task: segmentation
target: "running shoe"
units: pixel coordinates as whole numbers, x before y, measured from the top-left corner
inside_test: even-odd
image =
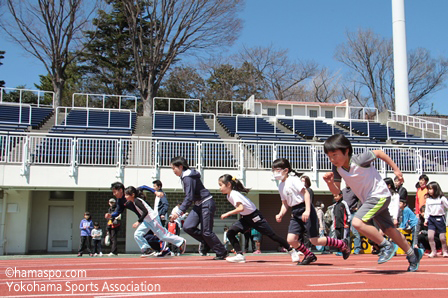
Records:
[[[297,251],[293,248],[289,251],[288,252],[291,257],[293,263],[301,262],[300,261],[300,257]]]
[[[308,256],[304,256],[306,257],[301,261],[303,262],[300,262],[296,265],[308,265],[313,262],[316,262],[317,261],[317,257],[312,253],[311,252]]]
[[[409,262],[410,263],[408,268],[407,271],[414,272],[418,270],[420,261],[423,256],[424,252],[423,249],[420,249],[414,248],[414,255],[410,257],[411,256],[408,256],[406,257]]]
[[[396,253],[398,249],[398,245],[392,242],[389,242],[389,244],[382,247],[379,254],[378,264],[382,264],[390,260]]]
[[[227,262],[236,263],[245,263],[246,261],[246,260],[245,256],[241,254],[237,254],[236,256],[231,257],[227,257],[226,260]]]

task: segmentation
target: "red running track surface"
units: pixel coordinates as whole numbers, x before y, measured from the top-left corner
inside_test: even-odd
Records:
[[[50,258],[13,258],[0,261],[0,296],[50,297],[54,296],[103,297],[144,296],[185,297],[258,297],[346,297],[349,293],[355,297],[448,297],[448,258],[423,258],[418,272],[407,272],[408,263],[405,257],[400,255],[381,265],[377,265],[377,256],[369,255],[353,255],[346,260],[334,255],[320,255],[317,262],[307,266],[298,266],[291,262],[288,254],[247,255],[247,263],[235,264],[224,261],[213,261],[212,257],[186,256],[163,258],[116,257]]]

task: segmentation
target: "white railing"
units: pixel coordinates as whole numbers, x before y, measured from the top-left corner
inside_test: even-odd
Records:
[[[130,100],[134,101],[134,112],[137,112],[137,97],[133,96],[121,95],[115,95],[99,94],[77,93],[73,93],[72,96],[72,107],[75,107],[75,99],[76,97],[80,97],[85,98],[86,104],[85,108],[95,108],[93,107],[89,107],[89,99],[90,101],[97,100],[101,100],[102,102],[102,108],[97,108],[100,109],[106,110],[106,99],[117,99],[118,101],[118,110],[122,110],[121,105],[122,107],[122,101],[125,100]],[[125,109],[123,110],[127,110],[129,109]]]
[[[217,100],[216,103],[216,115],[218,116],[222,115],[223,116],[235,116],[240,114],[243,115],[252,115],[247,112],[250,110],[244,107],[247,106],[247,101],[241,101],[221,100]],[[224,104],[225,103],[230,103],[230,112],[228,113],[224,112],[220,112],[220,105]],[[256,110],[254,106],[259,106],[260,112],[261,115],[262,111],[262,103],[258,102],[253,102],[254,110]],[[245,112],[244,114],[240,113],[237,113],[233,110],[235,110],[234,105],[240,105],[241,107],[241,112]],[[256,113],[256,111],[253,112]],[[258,114],[253,114],[256,115]]]
[[[36,105],[38,107],[44,106],[45,107],[54,107],[54,99],[55,95],[54,92],[50,91],[37,90],[27,89],[12,88],[4,87],[0,87],[0,103],[1,103],[5,104],[4,99],[6,96],[8,91],[13,92],[19,92],[19,96],[18,101],[19,104],[22,104],[23,101],[25,96],[27,97],[27,103],[32,105]],[[42,98],[46,97],[47,96],[51,96],[51,105],[47,105],[41,104]],[[29,101],[33,96],[36,97],[36,103],[30,102]]]
[[[82,128],[107,128],[112,129],[110,128],[117,129],[132,129],[132,114],[131,110],[120,109],[122,110],[103,108],[95,108],[89,107],[91,108],[73,107],[57,107],[56,109],[55,126],[66,126]],[[69,110],[79,110],[86,111],[86,117],[87,117],[85,126],[81,125],[71,125],[67,124],[67,118],[69,114]],[[100,126],[90,125],[90,112],[93,111],[108,112],[107,126]],[[111,119],[112,113],[125,113],[129,114],[129,119],[127,127],[121,127],[111,126]],[[63,123],[59,124],[59,114],[62,109],[64,115],[64,119]]]
[[[197,140],[160,138],[143,137],[101,138],[97,136],[61,135],[29,134],[11,133],[0,135],[0,163],[5,164],[77,166],[138,167],[169,167],[171,159],[176,156],[184,156],[192,166],[203,168],[249,169],[270,170],[273,160],[281,157],[288,158],[294,168],[300,171],[331,171],[331,165],[323,151],[322,143],[290,144],[292,143],[247,141],[229,140],[230,141],[202,139]],[[407,146],[379,145],[373,147],[369,145],[354,145],[354,154],[369,150],[382,149],[394,160],[403,172],[416,173],[423,171],[429,173],[448,173],[448,147],[422,146],[405,147]],[[375,166],[383,172],[392,171],[382,160],[376,159]]]
[[[171,110],[171,102],[174,101],[179,101],[183,102],[183,111],[180,112],[194,112],[192,111],[187,111],[187,103],[189,102],[198,103],[198,110],[194,113],[201,113],[202,111],[201,100],[199,99],[176,98],[157,97],[153,97],[153,103],[152,107],[153,109],[153,113],[156,112],[177,112],[173,110]],[[156,110],[156,101],[168,101],[168,103],[167,110]]]
[[[213,128],[211,131],[214,132],[216,131],[216,118],[215,114],[211,113],[206,113],[184,112],[173,112],[161,111],[157,111],[153,113],[153,130],[157,130],[178,131],[191,131],[206,132],[210,132],[210,130],[211,129],[201,130],[196,128],[197,122],[197,117],[201,117],[205,122],[204,116],[213,118]],[[176,117],[179,115],[188,115],[193,116],[193,129],[181,128],[177,128],[176,125]],[[173,116],[173,122],[171,127],[170,128],[166,128],[156,127],[157,123],[156,119],[156,115],[162,115],[164,114]]]
[[[415,127],[413,128],[421,129],[422,137],[423,139],[425,136],[425,132],[428,132],[436,134],[441,138],[446,138],[448,135],[448,126],[440,123],[430,121],[423,119],[419,117],[399,114],[393,111],[388,110],[388,120],[398,122],[404,125],[406,130],[406,126]]]

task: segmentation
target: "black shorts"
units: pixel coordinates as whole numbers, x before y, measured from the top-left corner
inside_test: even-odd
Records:
[[[429,216],[428,221],[428,230],[431,230],[438,231],[438,233],[446,233],[446,223],[445,216]]]
[[[271,227],[258,209],[252,213],[248,215],[243,216],[228,229],[233,230],[237,233],[243,233],[253,228],[260,232],[260,234],[264,235],[271,236],[275,234]]]
[[[306,209],[305,203],[300,204],[292,207],[292,211],[291,215],[290,224],[288,229],[288,233],[299,235],[303,234],[305,230],[309,238],[314,238],[319,236],[319,232],[318,219],[316,211],[312,204],[310,210],[310,215],[306,223],[302,221],[302,215]]]

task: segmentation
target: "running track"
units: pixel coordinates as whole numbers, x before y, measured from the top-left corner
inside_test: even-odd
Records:
[[[105,256],[101,258],[81,257],[7,258],[0,259],[0,296],[42,297],[78,296],[87,297],[148,296],[181,297],[258,297],[347,297],[348,293],[356,297],[448,297],[448,259],[439,257],[434,259],[423,258],[418,272],[410,273],[406,271],[408,264],[404,256],[400,255],[385,264],[378,265],[376,255],[352,255],[347,261],[335,255],[320,255],[317,262],[307,266],[298,266],[290,262],[288,254],[247,255],[247,264],[232,264],[225,261],[213,261],[211,257],[202,257],[195,255],[166,258],[154,258],[142,259],[135,255],[115,258]],[[18,276],[26,270],[53,270],[51,274],[58,274],[70,270],[85,270],[85,277],[63,278],[43,278]],[[13,272],[9,268],[16,270],[15,277],[6,277]],[[119,291],[119,287],[126,288],[125,292]]]

